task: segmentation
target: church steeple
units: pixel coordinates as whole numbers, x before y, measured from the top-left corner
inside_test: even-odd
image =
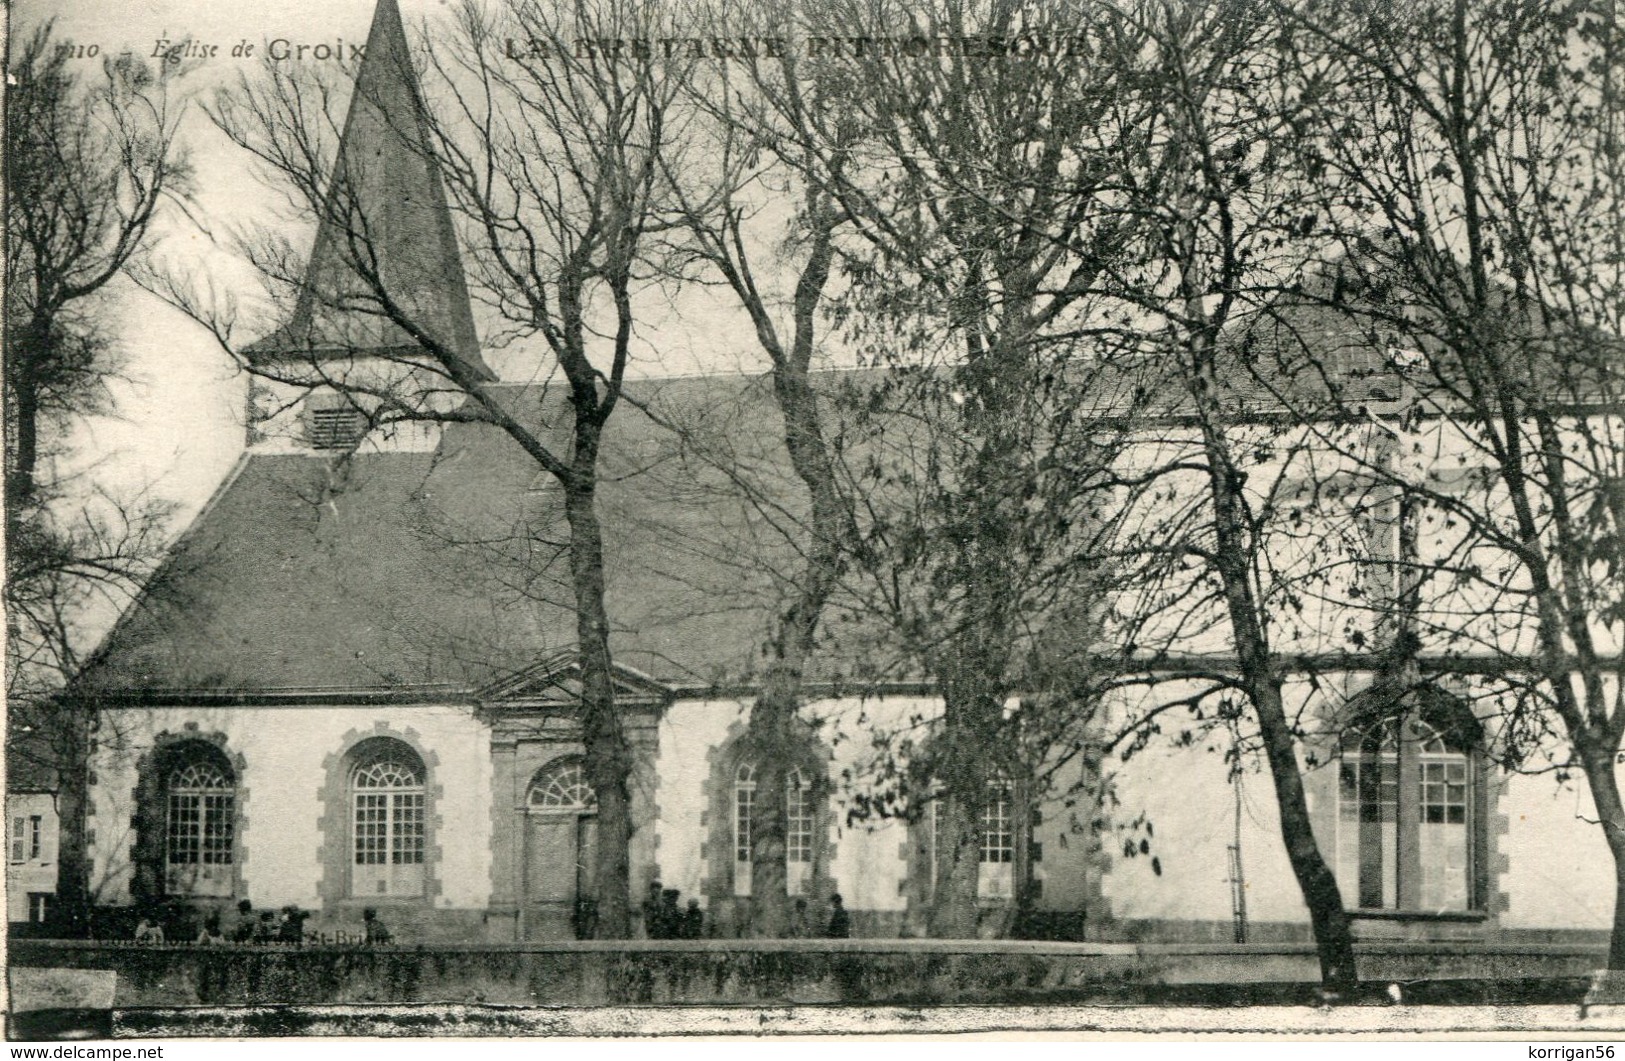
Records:
[[[374,293],[379,286],[416,325],[486,378],[495,378],[481,357],[463,270],[439,169],[432,150],[433,138],[396,0],[379,0],[358,74],[316,238],[292,319],[282,328],[251,346],[246,353],[252,362],[342,359],[372,355],[409,356],[422,347],[403,329],[383,315]]]

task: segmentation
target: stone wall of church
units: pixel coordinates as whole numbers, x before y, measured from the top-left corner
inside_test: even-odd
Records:
[[[830,893],[838,892],[851,915],[853,935],[891,938],[924,935],[927,887],[920,878],[929,871],[921,827],[902,818],[874,814],[870,797],[885,785],[877,745],[923,740],[941,709],[938,701],[923,696],[821,699],[804,708],[807,762],[818,762],[826,794],[819,807],[818,834],[802,891],[814,933],[827,915]],[[701,900],[715,936],[728,937],[741,933],[749,905],[735,879],[734,822],[738,757],[732,753],[749,720],[750,699],[682,700],[672,705],[661,722],[656,777],[656,872],[664,886]],[[1092,828],[1092,802],[1078,792],[1084,766],[1080,760],[1059,771],[1031,819],[1022,854],[1030,859],[1024,869],[1036,884],[1031,906],[1073,936],[1081,935],[1083,917],[1098,892],[1099,842]],[[990,926],[1001,908],[1014,909],[1014,899],[987,902]]]
[[[1220,941],[1233,938],[1237,908],[1232,886],[1231,847],[1237,847],[1248,939],[1255,942],[1310,938],[1307,914],[1281,838],[1273,781],[1259,756],[1247,756],[1234,776],[1224,753],[1230,746],[1229,732],[1165,718],[1160,738],[1109,770],[1112,830],[1103,840],[1100,908],[1092,914],[1091,938],[1160,941]],[[1464,910],[1390,901],[1355,918],[1356,935],[1362,938],[1417,939],[1491,938],[1535,942],[1595,941],[1609,927],[1613,903],[1613,867],[1582,776],[1560,783],[1552,773],[1510,774],[1477,752],[1467,812],[1465,866],[1471,898]],[[1348,909],[1362,907],[1346,849],[1339,866],[1340,833],[1360,828],[1342,808],[1331,701],[1347,696],[1335,676],[1324,676],[1314,692],[1306,681],[1287,684],[1288,709],[1311,731],[1300,756],[1307,798],[1321,852],[1332,862]],[[1425,839],[1408,855],[1388,848],[1380,857],[1398,861],[1399,874],[1422,875]],[[1411,779],[1397,789],[1399,799],[1410,799],[1421,782]],[[1180,741],[1180,725],[1190,725],[1191,742]],[[1161,692],[1165,698],[1179,695],[1172,685]],[[1356,686],[1367,676],[1350,676]]]
[[[231,862],[195,901],[202,908],[228,909],[245,897],[261,910],[291,904],[318,912],[316,928],[359,927],[361,907],[375,906],[395,925],[426,937],[466,938],[470,924],[483,918],[490,891],[491,757],[487,727],[462,706],[335,706],[118,709],[105,711],[94,758],[90,824],[93,887],[99,903],[119,905],[154,897],[162,847],[163,808],[152,804],[157,758],[178,748],[216,748],[234,776],[235,830]],[[408,746],[423,765],[425,851],[421,894],[413,898],[361,895],[343,877],[351,860],[347,755],[360,744],[381,738]]]

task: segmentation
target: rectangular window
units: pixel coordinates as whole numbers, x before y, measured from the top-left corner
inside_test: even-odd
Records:
[[[752,847],[752,822],[754,810],[754,783],[740,781],[735,787],[734,840],[735,858],[734,881],[734,895],[747,896],[751,895]]]
[[[1424,756],[1420,763],[1419,881],[1421,907],[1426,910],[1467,910],[1471,906],[1468,876],[1470,841],[1469,818],[1469,774],[1465,757],[1451,756],[1434,759]]]
[[[29,833],[28,856],[29,860],[39,860],[41,856],[41,845],[42,817],[38,815],[29,817]]]
[[[233,862],[232,849],[234,817],[234,794],[228,792],[182,791],[169,794],[167,829],[167,860],[170,865],[229,865]]]
[[[357,865],[381,865],[387,862],[387,843],[388,793],[357,793],[355,815],[355,860]]]
[[[19,863],[26,861],[26,845],[25,836],[26,818],[21,816],[12,817],[11,825],[10,862]]]
[[[787,781],[786,860],[787,895],[804,896],[810,887],[814,829],[814,816],[808,786],[801,782],[799,774],[793,774]]]
[[[424,797],[422,793],[395,793],[393,797],[393,828],[391,832],[390,861],[396,865],[414,865],[424,863]]]
[[[786,855],[789,862],[812,862],[814,819],[806,787],[792,785],[787,791],[788,806],[786,840]]]
[[[1012,811],[1012,790],[1009,782],[991,782],[989,786],[988,798],[983,809],[978,871],[978,899],[1010,899],[1014,897],[1015,834]]]
[[[36,892],[28,894],[29,906],[29,920],[34,923],[42,923],[46,921],[49,914],[49,909],[53,896],[49,893]]]
[[[426,846],[425,795],[420,791],[362,791],[354,793],[354,870],[352,884],[353,893],[361,896],[382,895],[410,896],[422,893]]]
[[[927,833],[930,895],[934,896],[938,882],[939,869],[938,865],[940,817],[940,792],[932,797],[927,816]]]
[[[174,865],[196,865],[201,861],[202,813],[202,799],[197,793],[171,793],[169,797],[167,851],[169,864]]]
[[[227,793],[207,793],[200,796],[203,831],[199,844],[202,863],[210,865],[229,865],[232,861],[232,849],[234,809],[234,795]]]

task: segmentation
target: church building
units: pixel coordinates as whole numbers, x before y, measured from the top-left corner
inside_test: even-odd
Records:
[[[279,329],[246,350],[256,370],[245,450],[139,602],[115,627],[81,681],[99,704],[87,830],[94,898],[104,908],[181,903],[203,912],[296,905],[314,912],[311,931],[356,932],[370,907],[402,942],[564,940],[590,933],[598,810],[584,772],[562,500],[551,479],[499,429],[475,422],[377,424],[338,387],[293,379],[314,362],[335,381],[395,372],[414,339],[377,316],[335,311],[307,291]],[[675,419],[728,441],[743,461],[792,483],[770,379],[737,375],[637,381],[606,429],[600,506],[618,707],[634,748],[632,901],[654,881],[700,903],[709,935],[738,935],[751,902],[751,818],[758,768],[741,749],[776,598],[752,506],[666,426]],[[1119,763],[1080,757],[1040,794],[1015,779],[993,791],[982,814],[977,891],[988,932],[1070,939],[1203,941],[1308,939],[1308,919],[1282,846],[1269,774],[1250,761],[1232,778],[1221,752],[1168,742]],[[1483,752],[1475,722],[1444,685],[1407,725],[1304,751],[1312,813],[1361,934],[1405,938],[1601,939],[1612,915],[1611,863],[1582,789],[1502,773]],[[859,937],[922,936],[935,882],[932,817],[869,814],[879,735],[927,734],[941,706],[927,681],[882,678],[862,653],[835,646],[815,661],[786,799],[787,878],[816,923],[839,892]],[[378,269],[429,329],[545,433],[569,422],[557,393],[498,379],[481,347],[446,193],[424,138],[421,101],[396,0],[379,0],[338,155],[377,234]],[[309,260],[308,290],[338,289],[348,282],[337,230],[322,226]],[[1302,705],[1327,694],[1324,677],[1292,689]],[[12,828],[13,861],[31,852],[26,822]],[[1115,777],[1110,807],[1092,798],[1104,771]],[[421,398],[454,409],[459,396],[423,386]]]

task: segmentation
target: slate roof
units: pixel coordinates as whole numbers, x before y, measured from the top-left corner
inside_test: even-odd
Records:
[[[486,424],[450,424],[432,453],[359,452],[350,456],[248,454],[171,553],[139,603],[120,619],[78,682],[88,691],[259,695],[381,690],[463,695],[570,651],[576,641],[562,505],[557,486],[504,433]],[[720,376],[638,383],[607,425],[598,508],[604,535],[606,593],[616,662],[664,683],[683,686],[748,684],[763,668],[764,643],[799,567],[793,549],[803,493],[789,466],[770,383],[764,377]],[[414,352],[414,340],[367,308],[368,285],[353,270],[349,234],[365,229],[385,287],[430,334],[484,374],[462,267],[418,88],[395,0],[379,1],[340,146],[332,200],[317,234],[302,295],[288,324],[247,351],[252,362]],[[1394,398],[1399,385],[1394,365],[1345,317],[1308,299],[1238,326],[1222,345],[1220,407],[1238,416]],[[1184,381],[1165,361],[1070,368],[1074,384],[1088,375],[1088,416],[1183,416],[1192,408]],[[809,678],[831,680],[913,677],[864,623],[833,621]],[[514,414],[563,449],[569,421],[559,388],[498,387]],[[910,415],[888,426],[906,447]],[[832,390],[853,377],[831,374],[819,384]]]
[[[482,424],[449,424],[434,452],[247,456],[175,550],[141,604],[118,624],[82,680],[94,689],[258,692],[331,689],[478,688],[573,647],[575,641],[562,508],[556,485],[502,431]],[[607,592],[615,660],[667,685],[748,685],[763,669],[765,639],[797,563],[783,528],[795,528],[804,503],[782,445],[782,426],[768,377],[735,375],[637,382],[606,428],[599,507],[605,538]],[[1221,350],[1220,405],[1240,416],[1394,398],[1400,373],[1338,313],[1318,307],[1293,307],[1241,327]],[[1189,396],[1166,364],[1090,367],[1093,415],[1187,415]],[[884,633],[835,620],[809,677],[816,680],[918,679],[889,649]],[[562,446],[569,422],[560,388],[500,387],[513,412]],[[831,373],[820,380],[826,391],[873,388],[878,375]],[[841,434],[841,406],[826,402],[833,439]],[[848,448],[849,467],[861,461],[861,451]]]
[[[178,544],[143,600],[118,623],[80,681],[90,689],[250,691],[482,686],[576,644],[559,488],[503,432],[483,424],[448,425],[435,452],[247,456]],[[803,503],[791,480],[769,382],[764,377],[710,377],[641,383],[632,397],[685,426],[686,442],[629,402],[618,408],[607,429],[599,507],[605,538],[607,592],[616,661],[672,685],[747,683],[762,667],[763,643],[795,557],[767,518],[793,526]],[[887,667],[870,644],[826,654],[813,678],[833,679]],[[701,448],[723,452],[775,511],[765,518],[711,462],[695,456]],[[560,395],[515,386],[506,390],[514,408],[532,422],[551,422]]]

